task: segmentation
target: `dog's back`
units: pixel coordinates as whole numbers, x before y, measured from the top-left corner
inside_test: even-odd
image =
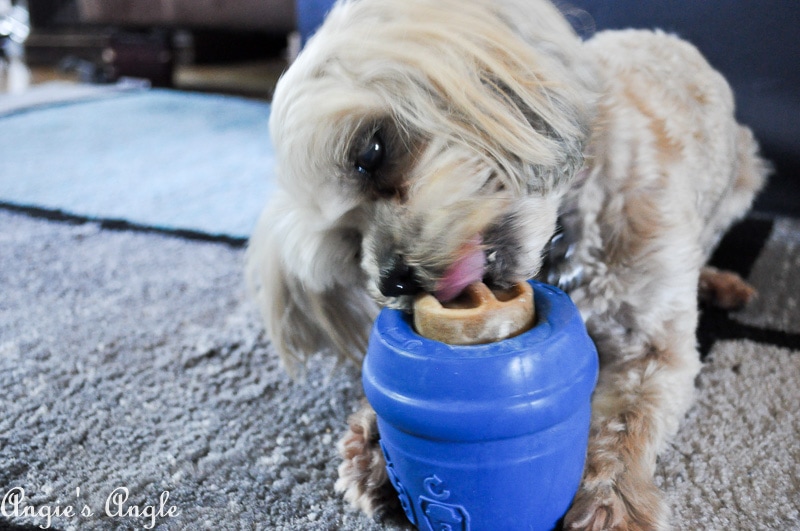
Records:
[[[749,129],[735,122],[733,94],[726,80],[714,70],[692,45],[674,36],[658,31],[627,30],[601,32],[586,43],[587,50],[595,57],[606,86],[600,105],[598,127],[591,149],[594,167],[601,166],[609,192],[622,197],[635,197],[643,207],[642,201],[662,201],[657,210],[663,210],[668,220],[692,221],[682,230],[695,230],[705,261],[726,228],[747,211],[755,195],[765,182],[768,166],[758,155],[758,146]],[[628,201],[626,215],[637,208]]]

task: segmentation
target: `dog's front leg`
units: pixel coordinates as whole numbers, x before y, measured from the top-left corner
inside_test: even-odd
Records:
[[[695,377],[701,365],[692,341],[679,339],[680,335],[673,336],[673,342],[660,347],[648,344],[640,355],[605,364],[602,368],[593,400],[593,414],[587,459],[583,482],[565,519],[565,529],[597,530],[669,530],[668,519],[669,512],[653,479],[657,456],[677,427],[692,399]],[[601,359],[606,358],[603,354],[603,346],[599,345]]]
[[[362,407],[348,419],[349,429],[339,442],[338,447],[343,460],[338,469],[339,477],[335,485],[336,491],[342,493],[345,500],[371,517],[375,513],[399,505],[396,493],[390,483],[383,454],[380,447],[376,413],[365,400]]]

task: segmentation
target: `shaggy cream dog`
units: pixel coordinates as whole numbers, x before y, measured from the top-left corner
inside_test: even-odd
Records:
[[[478,279],[500,287],[538,275],[569,289],[599,350],[602,372],[593,400],[593,418],[584,480],[564,523],[567,529],[667,529],[669,513],[652,479],[657,457],[692,402],[694,379],[700,367],[695,338],[698,293],[732,306],[746,302],[753,292],[740,278],[702,267],[725,228],[746,211],[767,173],[750,130],[735,123],[730,87],[691,45],[665,33],[644,31],[603,32],[582,43],[559,12],[545,0],[352,0],[340,2],[276,87],[270,131],[280,165],[277,188],[250,243],[248,265],[272,341],[290,370],[296,370],[309,355],[324,348],[357,361],[363,356],[368,330],[380,304],[409,309],[412,297],[423,290],[447,300]],[[344,457],[337,486],[349,501],[370,513],[386,504],[387,481],[372,412],[368,407],[351,420],[351,431],[340,443]]]

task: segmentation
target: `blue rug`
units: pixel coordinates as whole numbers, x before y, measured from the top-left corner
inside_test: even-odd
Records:
[[[274,159],[267,126],[270,108],[267,103],[238,98],[160,90],[117,90],[62,99],[39,98],[35,104],[14,108],[5,96],[0,115],[0,203],[53,210],[80,217],[104,220],[121,220],[131,224],[159,229],[191,231],[243,239],[249,235],[270,190]]]

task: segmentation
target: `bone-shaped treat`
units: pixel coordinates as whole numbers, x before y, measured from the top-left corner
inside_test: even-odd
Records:
[[[414,301],[414,326],[417,333],[430,339],[454,345],[470,345],[488,343],[501,340],[521,334],[531,328],[535,322],[533,291],[529,282],[521,282],[506,290],[490,290],[485,284],[478,282],[468,286],[461,295],[449,302],[441,303],[433,296],[428,294],[422,295]]]

